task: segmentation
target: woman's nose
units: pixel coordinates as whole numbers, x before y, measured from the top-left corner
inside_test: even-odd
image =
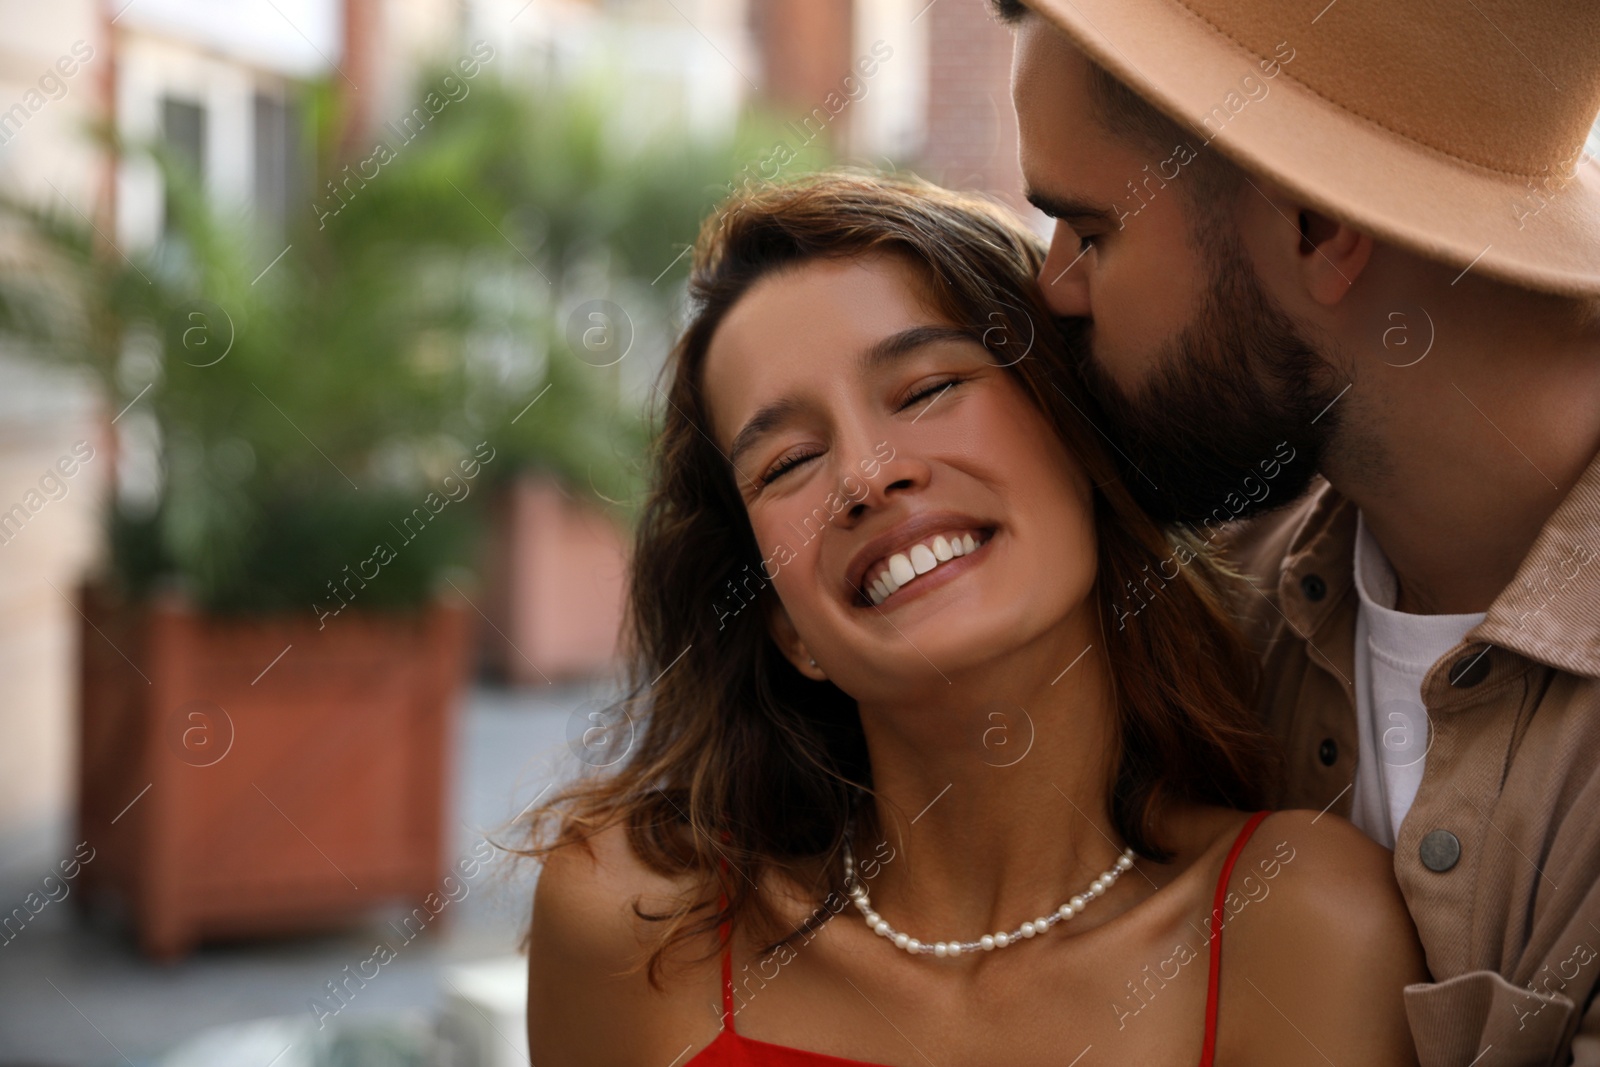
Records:
[[[1091,318],[1087,267],[1090,254],[1070,226],[1057,221],[1047,257],[1040,273],[1039,282],[1047,304],[1054,313],[1061,317]]]
[[[890,432],[869,438],[864,436],[856,443],[856,452],[841,449],[841,455],[859,455],[860,459],[842,470],[842,492],[851,505],[846,513],[851,521],[858,520],[869,511],[883,507],[903,493],[914,493],[928,485],[932,472],[929,464],[906,436]]]

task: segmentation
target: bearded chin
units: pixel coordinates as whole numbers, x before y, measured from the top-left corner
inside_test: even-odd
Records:
[[[1132,397],[1123,391],[1095,359],[1086,319],[1059,321],[1083,380],[1098,403],[1100,428],[1113,442],[1126,487],[1142,507],[1159,522],[1213,525],[1270,511],[1299,499],[1317,473],[1338,417],[1332,406],[1344,384],[1258,286],[1249,266],[1239,258],[1214,265],[1214,283],[1196,320],[1159,352],[1155,370]]]

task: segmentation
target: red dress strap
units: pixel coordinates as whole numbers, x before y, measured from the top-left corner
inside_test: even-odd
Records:
[[[1219,985],[1224,907],[1228,884],[1233,868],[1247,841],[1269,812],[1260,810],[1249,818],[1236,837],[1223,865],[1216,889],[1210,918],[1212,929],[1204,1037],[1200,1067],[1213,1067],[1214,1062],[1219,996]]]
[[[733,1004],[731,958],[732,941],[731,936],[731,920],[725,919],[720,925],[719,930],[722,947],[722,958],[721,962],[723,1006],[722,1023],[724,1028],[729,1031],[733,1031]],[[727,895],[724,891],[719,894],[719,910],[726,910],[728,904]],[[719,865],[722,873],[726,874],[728,866],[726,857],[719,855]],[[724,840],[728,835],[724,832]]]
[[[721,924],[721,934],[723,943],[721,964],[722,976],[723,1011],[722,1018],[723,1026],[731,1032],[733,1029],[733,1004],[731,960],[731,931],[729,922],[725,921]],[[725,896],[722,905],[726,906]]]

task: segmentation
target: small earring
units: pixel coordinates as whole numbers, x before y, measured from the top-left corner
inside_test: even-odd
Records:
[[[817,667],[817,661],[813,658],[809,658],[809,662],[810,666],[814,668]]]

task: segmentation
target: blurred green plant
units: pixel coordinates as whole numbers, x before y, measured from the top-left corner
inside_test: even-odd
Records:
[[[91,370],[118,417],[121,442],[147,448],[159,473],[143,490],[123,479],[107,517],[115,582],[132,597],[172,581],[211,611],[265,611],[330,601],[330,590],[382,541],[395,553],[359,599],[371,608],[424,602],[448,568],[471,561],[484,500],[494,485],[528,467],[550,471],[578,492],[625,504],[635,496],[646,434],[635,393],[654,369],[637,365],[662,353],[686,264],[671,259],[693,240],[702,218],[779,138],[776,125],[753,117],[731,138],[710,144],[669,128],[647,138],[619,136],[617,102],[593,86],[534,92],[484,76],[410,142],[381,127],[369,136],[389,149],[380,168],[358,144],[351,159],[334,157],[342,101],[327,83],[307,90],[302,111],[316,177],[281,228],[215,206],[180,162],[160,149],[107,144],[108,151],[151,156],[167,185],[164,239],[144,251],[118,250],[74,212],[10,205],[0,273],[0,327],[14,347]],[[571,349],[589,320],[576,312],[601,299],[622,312],[635,351],[613,364]],[[460,493],[413,541],[400,536],[398,523],[454,484]],[[457,466],[482,441],[495,455],[468,481]],[[797,173],[823,161],[811,150],[786,169]]]

